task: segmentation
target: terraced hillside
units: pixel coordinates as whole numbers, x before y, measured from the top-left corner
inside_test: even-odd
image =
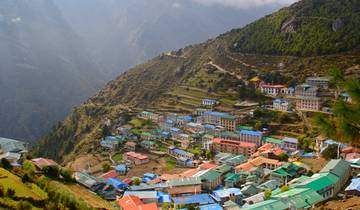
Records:
[[[256,21],[242,29],[234,30],[201,44],[186,47],[175,52],[165,53],[143,64],[136,66],[107,84],[103,89],[81,106],[75,109],[64,122],[58,125],[47,135],[40,140],[34,151],[38,155],[49,157],[67,162],[87,153],[97,153],[99,135],[105,122],[111,121],[113,125],[118,125],[129,119],[129,114],[145,109],[168,112],[189,112],[199,105],[200,101],[204,98],[215,98],[222,102],[218,110],[233,111],[232,107],[235,103],[247,100],[251,102],[264,102],[262,98],[258,98],[252,89],[247,86],[248,80],[254,76],[274,72],[280,73],[285,79],[281,80],[286,84],[301,83],[307,76],[320,75],[326,75],[329,69],[334,66],[344,70],[349,74],[356,74],[360,72],[359,46],[357,42],[352,42],[351,46],[336,52],[332,50],[323,51],[320,45],[313,45],[323,53],[305,56],[286,55],[267,55],[259,53],[255,50],[243,50],[239,48],[234,49],[233,44],[244,32],[257,28],[253,35],[264,33],[270,28],[280,33],[284,36],[291,36],[298,31],[282,31],[279,25],[272,24],[272,19],[281,17],[285,20],[285,15],[294,14],[297,7],[310,7],[314,13],[319,9],[329,12],[333,9],[331,4],[332,0],[304,0],[299,3]],[[346,4],[338,5],[334,18],[351,14],[356,19],[359,15],[357,1],[345,0]],[[303,37],[308,45],[312,45],[313,38],[319,35],[317,30],[310,31]],[[242,88],[246,89],[251,94],[240,94]],[[349,28],[343,27],[340,31],[331,33],[341,33]],[[319,40],[324,45],[332,40]],[[256,46],[256,41],[249,38],[249,42]],[[354,39],[360,39],[360,34],[354,34]],[[304,12],[303,16],[313,16],[308,12]],[[356,9],[349,11],[347,7],[353,7]],[[256,27],[260,22],[263,27]],[[279,35],[274,33],[272,39]],[[315,15],[325,15],[326,12]],[[324,10],[324,6],[329,10]]]

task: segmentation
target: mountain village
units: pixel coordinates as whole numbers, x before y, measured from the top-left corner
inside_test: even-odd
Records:
[[[104,138],[98,140],[98,145],[104,153],[110,154],[111,164],[104,164],[102,170],[92,170],[91,164],[72,174],[78,184],[105,200],[114,202],[115,209],[129,210],[184,209],[219,210],[258,210],[313,209],[329,200],[338,199],[343,200],[360,195],[360,150],[321,135],[310,138],[313,143],[306,151],[300,147],[299,137],[290,135],[280,135],[275,131],[265,127],[248,125],[249,119],[260,118],[256,114],[257,110],[269,110],[277,112],[294,113],[318,112],[330,114],[332,110],[322,103],[330,98],[342,97],[346,102],[351,103],[351,99],[346,92],[338,93],[329,87],[329,78],[323,77],[306,78],[306,83],[290,87],[279,84],[265,84],[258,76],[249,80],[260,92],[273,100],[271,105],[263,105],[255,107],[242,115],[217,111],[216,107],[220,102],[216,99],[204,98],[198,108],[192,113],[158,113],[150,111],[141,111],[127,124],[112,129],[111,122],[107,121],[103,125],[110,130]],[[28,145],[20,141],[10,139],[0,138],[1,158],[9,161],[13,167],[20,167],[27,153]],[[56,161],[39,157],[30,160],[40,172],[46,167],[61,167]],[[337,149],[337,159],[331,159],[320,165],[322,153],[335,145]],[[313,170],[313,165],[317,166],[318,170]]]

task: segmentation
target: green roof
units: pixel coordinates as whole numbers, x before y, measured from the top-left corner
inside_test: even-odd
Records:
[[[238,156],[234,156],[226,160],[226,163],[237,164],[239,164],[246,161],[248,159],[243,155],[236,155]]]
[[[239,182],[241,178],[241,175],[239,174],[232,173],[228,173],[225,177],[225,182]]]
[[[167,183],[168,185],[173,186],[181,186],[194,185],[198,185],[202,183],[200,179],[198,178],[187,178],[183,179],[177,179],[169,180]]]
[[[286,199],[288,204],[294,206],[298,209],[303,208],[308,208],[317,203],[323,200],[323,197],[315,191],[309,188],[295,188],[270,197],[273,199],[285,201]]]
[[[220,177],[222,175],[218,172],[213,170],[210,170],[206,172],[200,176],[201,181],[202,180],[211,182],[214,181]]]
[[[152,145],[157,144],[153,141],[147,140],[145,140],[141,142],[141,144],[148,145]]]
[[[219,166],[212,170],[219,172],[220,174],[224,174],[230,172],[233,168],[234,167],[224,164],[220,166]]]
[[[239,126],[238,128],[241,130],[253,130],[253,127],[249,126]]]
[[[225,131],[226,132],[222,132],[218,135],[220,136],[231,137],[237,137],[240,135],[238,134],[233,132]]]
[[[345,175],[346,171],[350,168],[350,163],[344,160],[331,160],[320,172],[320,173],[324,173],[329,172],[334,174],[341,178]]]
[[[274,171],[270,173],[273,174],[274,174],[282,176],[295,176],[297,173],[300,167],[292,163],[286,163],[284,164],[278,168],[274,170]]]
[[[281,144],[284,142],[282,141],[284,140],[275,138],[267,137],[265,138],[265,142],[275,144]]]
[[[283,201],[276,200],[270,199],[272,200],[268,200],[251,205],[248,206],[240,209],[244,210],[283,210],[288,209],[289,206],[282,202]]]
[[[151,133],[147,132],[142,132],[141,135],[144,136],[151,137],[153,135]]]
[[[329,173],[321,173],[319,174],[314,174],[313,176],[306,180],[298,184],[299,187],[306,187],[316,191],[320,190],[326,187],[334,184],[339,181],[339,179],[336,175]]]

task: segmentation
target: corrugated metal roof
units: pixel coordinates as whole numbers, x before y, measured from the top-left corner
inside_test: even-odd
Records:
[[[342,178],[350,167],[350,163],[344,160],[330,160],[327,165],[320,171],[320,173],[324,173],[329,172],[334,174],[341,178]]]
[[[181,204],[186,204],[184,205],[191,204],[201,204],[199,205],[210,204],[215,203],[215,202],[211,197],[209,194],[196,194],[198,195],[185,196],[181,197],[177,197],[173,198],[173,200],[176,205]]]
[[[360,178],[355,178],[351,180],[351,184],[344,190],[347,191],[355,190],[360,192]]]

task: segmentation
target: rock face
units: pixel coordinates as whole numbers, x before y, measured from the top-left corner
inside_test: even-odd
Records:
[[[337,32],[343,28],[345,24],[344,23],[342,19],[341,18],[337,18],[333,23],[332,26],[332,30],[335,32]]]
[[[281,32],[286,33],[296,33],[299,29],[299,22],[296,18],[296,17],[293,16],[291,17],[284,22],[283,23],[281,27]]]

